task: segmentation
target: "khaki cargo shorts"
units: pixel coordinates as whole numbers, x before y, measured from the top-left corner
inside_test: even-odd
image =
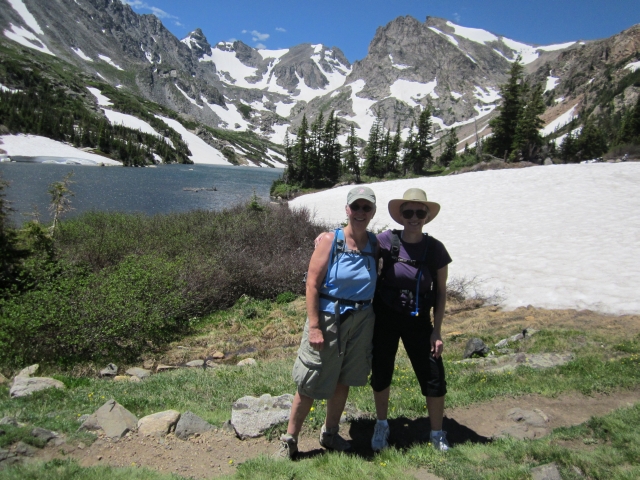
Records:
[[[298,356],[294,365],[292,375],[300,394],[316,399],[327,399],[333,396],[338,383],[349,386],[362,386],[366,385],[371,369],[372,353],[372,341],[375,318],[374,309],[370,306],[362,310],[345,312],[341,317],[340,333],[339,338],[335,316],[324,312],[320,312],[320,326],[323,333],[325,343],[322,351],[317,351],[311,347],[308,340],[309,330],[309,319],[306,320]],[[338,337],[342,346],[342,356],[339,353]],[[348,312],[352,313],[347,317]]]

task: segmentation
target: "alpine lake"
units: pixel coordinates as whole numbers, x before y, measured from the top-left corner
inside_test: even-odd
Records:
[[[250,200],[254,194],[262,201],[268,202],[270,186],[282,173],[283,169],[211,165],[193,165],[179,164],[140,168],[110,166],[104,167],[33,162],[0,162],[0,178],[10,183],[3,191],[13,210],[11,217],[14,224],[19,225],[29,220],[32,213],[37,210],[42,221],[51,221],[48,209],[50,202],[49,188],[52,183],[61,181],[69,172],[73,172],[71,190],[73,195],[70,199],[73,210],[66,214],[66,219],[89,211],[136,212],[151,215],[194,210],[222,210]]]

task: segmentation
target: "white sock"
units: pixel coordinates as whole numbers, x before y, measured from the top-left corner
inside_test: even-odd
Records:
[[[442,435],[443,430],[431,430],[431,437]]]
[[[388,427],[388,420],[386,419],[384,420],[377,420],[377,424],[381,425],[385,427]]]

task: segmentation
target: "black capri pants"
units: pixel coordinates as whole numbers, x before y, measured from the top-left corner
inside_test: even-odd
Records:
[[[371,385],[374,391],[379,392],[385,389],[391,385],[397,351],[401,338],[421,388],[422,394],[427,397],[440,397],[446,395],[446,382],[442,357],[435,359],[431,352],[430,336],[433,330],[429,315],[416,317],[398,312],[383,303],[380,299],[376,299],[374,303],[375,321],[373,340],[373,352]]]

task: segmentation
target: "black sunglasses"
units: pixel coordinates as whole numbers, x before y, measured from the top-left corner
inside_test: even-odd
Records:
[[[362,205],[362,206],[356,203],[352,203],[354,204],[349,205],[349,207],[352,212],[356,212],[360,210],[361,209],[366,213],[372,212],[373,208],[373,207],[369,205]]]
[[[416,215],[418,219],[424,219],[427,217],[428,211],[426,210],[418,210],[406,209],[401,212],[402,217],[405,219],[411,219],[414,215],[415,214]]]

